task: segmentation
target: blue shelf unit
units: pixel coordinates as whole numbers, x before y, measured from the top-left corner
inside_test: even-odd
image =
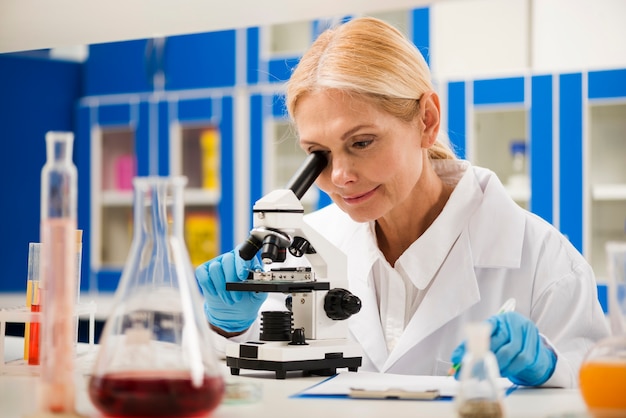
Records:
[[[530,151],[530,168],[531,196],[529,209],[549,222],[554,224],[586,258],[584,244],[588,239],[589,205],[585,201],[590,193],[585,158],[587,135],[586,107],[597,102],[626,103],[626,69],[612,69],[607,70],[560,74],[540,74],[503,78],[451,81],[447,85],[447,111],[449,137],[460,157],[466,157],[469,120],[473,115],[474,110],[483,106],[494,108],[526,104],[528,112],[528,140]],[[599,297],[606,313],[606,285],[599,284]]]

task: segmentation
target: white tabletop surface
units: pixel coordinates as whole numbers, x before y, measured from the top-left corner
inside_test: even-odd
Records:
[[[216,418],[235,417],[253,417],[257,418],[274,417],[296,418],[319,417],[386,417],[390,418],[403,417],[456,417],[452,401],[373,400],[336,399],[320,398],[307,399],[290,397],[302,390],[321,381],[323,377],[302,377],[300,372],[291,372],[285,380],[276,379],[274,373],[248,370],[241,370],[240,376],[231,376],[227,367],[223,365],[224,378],[229,382],[242,382],[253,383],[261,387],[262,396],[259,401],[246,404],[232,404],[222,403],[214,412],[212,416]],[[506,417],[511,418],[579,418],[588,417],[585,405],[578,390],[554,389],[518,389],[505,398]],[[0,418],[17,418],[26,416],[35,411],[35,394],[39,378],[22,374],[0,374]],[[99,417],[86,392],[89,372],[83,367],[76,367],[82,374],[78,376],[77,409],[81,414],[91,417]],[[16,360],[22,355],[23,339],[14,337],[5,337],[5,362]],[[78,360],[84,362],[92,362],[88,354]]]

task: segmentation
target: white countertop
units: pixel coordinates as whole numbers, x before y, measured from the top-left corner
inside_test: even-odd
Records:
[[[312,399],[294,398],[289,397],[321,381],[324,377],[303,377],[297,372],[288,375],[285,380],[276,379],[274,372],[261,372],[249,370],[241,370],[240,376],[231,376],[227,367],[223,363],[223,373],[228,382],[253,382],[261,386],[262,394],[260,401],[247,404],[222,404],[214,411],[212,418],[238,417],[274,418],[341,417],[391,417],[395,418],[402,417],[456,417],[452,401],[373,400],[317,398]],[[586,408],[578,390],[554,389],[518,389],[504,399],[508,418],[587,418]],[[19,418],[35,411],[34,398],[38,381],[37,376],[2,374],[0,378],[0,415],[4,418]],[[94,361],[95,351],[78,359],[82,366],[77,368],[77,411],[90,417],[99,417],[87,394],[88,368],[84,365]],[[5,337],[5,361],[12,361],[22,356],[23,339],[14,337]]]

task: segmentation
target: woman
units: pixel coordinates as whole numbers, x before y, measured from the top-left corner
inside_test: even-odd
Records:
[[[584,355],[594,343],[610,333],[597,299],[595,278],[589,264],[553,226],[521,208],[511,199],[494,173],[458,159],[440,134],[440,101],[431,83],[428,67],[415,46],[393,27],[375,18],[359,18],[323,33],[303,57],[287,83],[287,107],[298,133],[300,145],[307,153],[321,151],[327,155],[328,164],[315,183],[332,198],[334,204],[307,216],[307,222],[347,254],[350,290],[361,298],[363,310],[349,319],[351,336],[362,345],[364,356],[362,369],[393,373],[444,375],[464,353],[463,333],[466,323],[488,319],[492,324],[491,348],[496,354],[502,375],[521,385],[576,387],[578,370]],[[223,290],[225,281],[245,280],[245,268],[259,267],[257,260],[247,264],[232,251],[200,266],[195,273],[206,297],[205,312],[214,329],[226,337],[249,336],[265,295],[250,293],[230,293]],[[517,300],[516,312],[492,315],[511,296]]]

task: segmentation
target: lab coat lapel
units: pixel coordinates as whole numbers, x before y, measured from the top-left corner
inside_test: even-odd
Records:
[[[476,276],[474,270],[470,240],[468,235],[465,231],[459,237],[451,251],[447,262],[443,264],[440,270],[434,278],[430,288],[407,327],[396,347],[389,356],[382,369],[383,372],[388,369],[414,346],[418,344],[432,333],[479,301],[480,297]]]
[[[373,264],[378,257],[377,248],[369,230],[370,226],[363,223],[357,230],[352,240],[354,250],[354,254],[361,254],[365,257],[353,257],[349,260],[350,282],[350,290],[361,299],[361,310],[356,315],[359,319],[350,322],[350,330],[354,337],[367,351],[368,356],[377,369],[381,370],[388,356],[388,352],[381,325],[377,299],[374,290],[369,281]]]

